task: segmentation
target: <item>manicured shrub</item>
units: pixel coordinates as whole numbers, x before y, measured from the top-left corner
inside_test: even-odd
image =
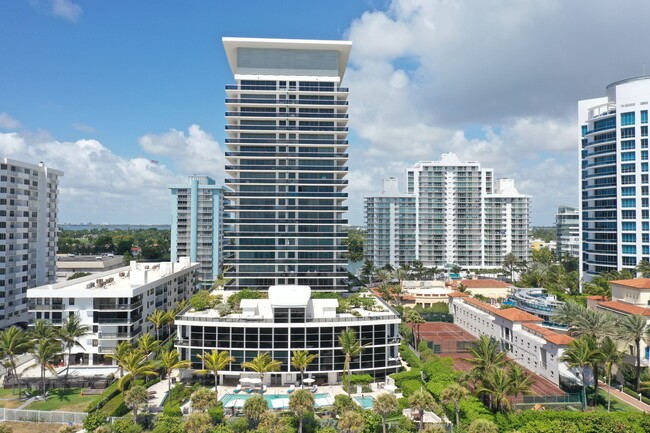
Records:
[[[95,431],[98,427],[107,423],[107,418],[105,414],[96,410],[95,412],[89,413],[86,417],[83,422],[83,427],[87,432],[91,433]]]
[[[407,397],[411,395],[422,387],[422,383],[420,380],[414,379],[410,379],[403,382],[401,387],[403,395]]]
[[[143,429],[141,425],[134,423],[132,419],[126,418],[116,420],[111,426],[112,433],[142,433]]]

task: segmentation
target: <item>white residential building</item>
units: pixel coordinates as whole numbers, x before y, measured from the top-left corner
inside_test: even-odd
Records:
[[[578,116],[581,129],[580,162],[580,177],[581,275],[587,282],[596,275],[614,270],[633,269],[642,260],[650,260],[650,210],[648,144],[648,105],[650,101],[650,75],[616,82],[606,86],[606,96],[578,102]]]
[[[556,257],[561,258],[566,254],[576,257],[580,257],[580,223],[579,221],[580,213],[578,209],[566,206],[560,206],[556,214]]]
[[[368,294],[368,298],[372,301],[370,309],[356,308],[349,313],[337,313],[338,299],[311,299],[311,288],[304,286],[270,286],[267,299],[245,299],[241,301],[241,312],[221,316],[216,310],[198,311],[189,310],[177,316],[176,321],[178,339],[176,346],[183,359],[192,361],[192,369],[203,369],[204,365],[198,356],[212,350],[227,351],[235,360],[219,373],[220,378],[239,378],[243,371],[241,363],[252,359],[262,353],[268,353],[283,364],[279,372],[267,375],[264,382],[271,385],[292,384],[298,380],[299,372],[291,364],[292,351],[305,350],[319,356],[307,369],[307,375],[318,381],[334,384],[341,381],[345,356],[341,349],[338,337],[345,329],[354,329],[361,343],[367,345],[362,354],[351,361],[352,373],[369,373],[378,379],[400,370],[398,326],[401,320],[397,313],[379,298]]]
[[[395,193],[385,194],[390,197],[374,196],[366,198],[366,220],[370,246],[365,256],[379,266],[389,263],[394,266],[419,260],[427,267],[446,267],[457,265],[467,269],[501,267],[505,254],[512,253],[520,260],[529,260],[528,240],[531,197],[517,192],[513,179],[498,179],[495,183],[492,169],[482,169],[478,161],[462,161],[453,153],[442,154],[440,161],[420,161],[407,170],[407,194],[401,195]],[[391,191],[397,188],[391,180]]]
[[[235,290],[245,288],[266,290],[269,286],[287,284],[307,285],[316,290],[346,290],[347,267],[344,225],[346,221],[348,141],[348,89],[341,86],[352,44],[348,41],[330,41],[236,38],[226,37],[223,43],[236,84],[226,85],[226,175],[225,210],[229,215],[225,222],[233,228],[227,232],[224,250],[225,276],[232,279],[226,288]]]
[[[376,267],[382,267],[388,264],[396,268],[405,263],[411,263],[416,260],[416,198],[412,194],[399,193],[398,180],[394,177],[384,179],[382,194],[364,196],[364,206],[366,226],[366,238],[364,248],[364,257],[373,261]]]
[[[573,338],[541,326],[543,319],[517,308],[499,309],[470,297],[466,293],[454,292],[450,295],[450,312],[454,317],[454,323],[476,337],[486,335],[496,340],[514,361],[533,372],[545,378],[559,386],[562,381],[577,382],[578,378],[559,358]]]
[[[56,281],[57,220],[58,214],[58,181],[63,172],[47,167],[42,163],[36,165],[0,157],[0,329],[19,323],[27,323],[30,318],[26,293],[28,289]]]
[[[119,343],[123,341],[135,342],[138,337],[146,333],[155,333],[153,326],[146,318],[157,309],[171,310],[183,299],[189,299],[197,283],[198,263],[191,263],[188,257],[181,257],[178,262],[142,263],[132,261],[130,265],[110,271],[59,283],[40,286],[28,290],[29,310],[35,319],[46,319],[59,326],[65,318],[72,315],[78,316],[82,323],[90,327],[91,333],[77,340],[81,346],[74,349],[72,363],[90,365],[111,364],[111,360],[106,358],[105,354],[111,354]]]
[[[218,185],[212,178],[205,176],[188,176],[187,183],[169,186],[172,197],[171,252],[171,260],[175,261],[180,257],[190,257],[191,262],[197,262],[201,264],[199,276],[202,286],[207,287],[220,275],[223,258],[223,237],[224,233],[223,220],[223,187]]]

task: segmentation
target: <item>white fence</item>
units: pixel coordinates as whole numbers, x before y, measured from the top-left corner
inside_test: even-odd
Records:
[[[24,410],[0,408],[0,421],[38,422],[47,423],[57,423],[66,424],[71,423],[80,425],[88,414],[83,412],[68,412],[50,411]]]

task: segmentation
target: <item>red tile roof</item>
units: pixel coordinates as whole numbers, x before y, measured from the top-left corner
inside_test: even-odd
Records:
[[[460,281],[461,285],[462,283],[466,288],[470,289],[475,288],[506,288],[513,287],[513,285],[499,280],[489,279],[468,279]]]
[[[606,296],[602,295],[593,295],[591,296],[587,296],[586,298],[590,300],[599,301],[607,301],[610,299]]]
[[[500,317],[504,318],[513,322],[544,322],[541,318],[517,308],[500,309],[470,297],[468,297],[463,299],[464,302],[472,305],[484,311]]]
[[[597,307],[602,307],[606,309],[614,310],[614,311],[626,314],[639,315],[650,316],[650,309],[622,302],[616,301],[609,301],[607,302],[599,302]]]
[[[636,279],[618,280],[610,281],[610,283],[615,284],[641,289],[650,289],[650,278],[634,278]]]
[[[535,324],[527,324],[529,323],[521,325],[524,327],[540,335],[541,337],[550,342],[557,345],[567,345],[573,341],[573,338],[568,335],[558,333],[542,326]]]
[[[449,293],[448,296],[453,298],[458,297],[470,297],[470,295],[466,293],[457,291],[453,291]]]

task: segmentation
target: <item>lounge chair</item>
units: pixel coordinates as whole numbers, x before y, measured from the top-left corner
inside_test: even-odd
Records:
[[[260,394],[264,394],[267,390],[267,388],[264,384],[261,389],[259,391]]]
[[[246,388],[246,393],[249,394],[250,394],[254,391],[253,390],[252,388],[248,388],[247,390]]]
[[[314,384],[310,390],[312,393],[316,393],[318,390],[318,385]]]
[[[293,384],[288,388],[287,393],[290,394],[295,390],[295,385]]]
[[[238,393],[242,390],[241,385],[242,384],[238,384],[236,388],[233,389],[233,393],[237,394]]]

